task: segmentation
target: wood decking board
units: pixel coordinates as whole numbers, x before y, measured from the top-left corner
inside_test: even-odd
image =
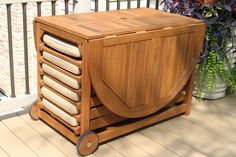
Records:
[[[141,149],[150,154],[153,156],[160,157],[166,156],[175,157],[179,157],[179,155],[158,143],[154,141],[150,138],[149,138],[138,132],[131,134],[125,137],[125,139],[126,139],[137,146]]]
[[[209,156],[219,157],[234,156],[235,156],[236,152],[236,144],[233,143],[225,139],[221,136],[219,136],[192,123],[188,120],[185,119],[181,117],[177,117],[179,118],[172,119],[163,123],[156,125],[155,127],[165,133],[175,137],[180,140],[201,151]]]
[[[9,156],[1,147],[0,149],[0,156],[3,157],[9,157]]]
[[[123,157],[125,156],[121,154],[117,151],[111,147],[107,144],[104,144],[100,145],[98,150],[95,152],[93,153],[98,157]]]
[[[32,121],[29,115],[27,114],[19,116],[24,120],[24,121],[38,132],[49,141],[56,147],[59,149],[68,156],[75,157],[77,156],[77,152],[73,144],[69,142],[63,137],[60,135],[55,131],[46,125],[39,121]]]
[[[233,142],[236,143],[236,126],[232,124],[236,124],[236,118],[235,114],[231,114],[218,107],[214,107],[217,105],[210,103],[206,103],[202,102],[195,106],[193,111],[192,112],[190,117],[183,117],[187,120],[198,126],[203,128],[211,132],[223,137],[228,140]],[[232,116],[229,117],[228,114]]]
[[[213,103],[217,105],[219,107],[225,109],[229,112],[235,114],[236,110],[236,101],[235,97],[236,99],[236,94],[232,95],[229,95],[231,96],[226,97],[223,99],[221,99],[213,101]]]
[[[144,129],[140,131],[140,132],[149,138],[171,150],[177,153],[178,155],[186,157],[206,157],[208,156],[204,154],[194,148],[174,137],[166,134],[166,133],[161,131],[154,127],[151,127]]]
[[[125,156],[130,157],[151,157],[152,155],[146,152],[140,148],[138,147],[134,144],[130,142],[126,139],[125,138],[121,138],[116,140],[115,140],[108,143],[108,145],[117,150],[117,151]]]
[[[49,141],[40,134],[33,129],[32,127],[27,124],[18,116],[11,118],[2,121],[2,123],[8,127],[12,132],[28,146],[31,150],[39,156],[45,157],[48,156],[65,157],[67,156],[63,153],[49,142]]]
[[[15,157],[20,157],[18,156],[27,157],[37,157],[37,156],[25,143],[12,133],[12,131],[7,128],[1,121],[0,123],[0,145],[2,149],[10,155],[8,156]]]
[[[88,157],[144,157],[148,156],[175,157],[181,156],[186,157],[205,157],[209,156],[220,157],[236,156],[236,124],[236,116],[233,110],[236,109],[236,95],[215,101],[211,101],[199,102],[193,99],[193,107],[190,116],[181,116],[149,127],[100,145],[99,149],[93,154]],[[0,121],[0,157],[17,157],[22,156],[26,157],[47,156],[55,156],[78,157],[75,147],[75,145],[70,142],[51,128],[40,121],[32,121],[27,113],[24,115],[20,115]],[[41,149],[36,150],[36,147]],[[232,108],[232,111],[228,109]]]

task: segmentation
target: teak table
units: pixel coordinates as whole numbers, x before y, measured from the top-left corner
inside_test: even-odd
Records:
[[[139,9],[134,9],[104,12],[95,13],[73,14],[69,15],[45,17],[36,17],[34,22],[35,40],[38,62],[38,102],[32,106],[30,114],[33,119],[41,119],[77,145],[78,152],[83,155],[87,155],[95,151],[100,143],[155,123],[177,115],[183,114],[188,115],[190,111],[196,61],[198,60],[203,41],[205,30],[205,25],[203,21],[152,9],[143,8]],[[76,73],[76,68],[80,69],[80,73]],[[76,67],[73,71],[71,67]]]

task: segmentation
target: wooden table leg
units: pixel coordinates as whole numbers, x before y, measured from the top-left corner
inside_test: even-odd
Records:
[[[195,69],[194,69],[187,83],[186,90],[185,90],[186,92],[184,100],[184,103],[187,104],[186,109],[185,116],[186,114],[186,116],[190,114],[192,101],[192,94],[194,86],[195,74]]]

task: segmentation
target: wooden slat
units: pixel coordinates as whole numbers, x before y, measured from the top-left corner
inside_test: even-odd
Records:
[[[1,140],[0,141],[0,145],[2,149],[10,155],[8,156],[15,157],[20,157],[18,156],[27,157],[25,156],[32,157],[37,157],[37,155],[24,143],[15,135],[1,122],[0,123],[0,136]]]
[[[78,59],[73,59],[73,58],[60,53],[56,51],[51,49],[51,48],[48,47],[43,44],[43,45],[40,46],[40,50],[43,51],[45,51],[51,54],[52,55],[53,55],[70,63],[75,65],[81,68],[82,66],[82,60]]]
[[[99,99],[98,97],[94,96],[95,97],[91,97],[91,107],[98,106],[96,105],[101,105],[102,104]]]
[[[50,75],[47,74],[43,75],[49,78],[62,86],[75,93],[79,96],[80,99],[81,95],[81,91],[82,93],[81,89],[75,89],[62,82],[59,80],[58,80]]]
[[[106,115],[102,117],[95,119],[91,121],[90,122],[90,129],[93,130],[107,126],[108,126],[115,123],[119,122],[123,120],[125,120],[125,118],[117,116],[118,115],[113,114],[110,114]]]
[[[82,76],[78,76],[71,73],[53,64],[43,59],[42,58],[42,63],[49,66],[54,69],[72,78],[78,81],[78,83],[82,84],[81,83]]]
[[[17,117],[10,118],[2,121],[16,136],[20,139],[33,151],[38,155],[43,156],[49,156],[51,155],[61,157],[65,157],[67,156],[55,147],[48,141],[32,128],[23,121],[20,117],[16,116]],[[30,135],[30,137],[34,137],[33,138],[29,138],[29,133]],[[14,142],[13,140],[12,142]],[[19,149],[18,147],[17,149]],[[25,129],[22,129],[23,128]],[[35,140],[36,139],[38,140]]]
[[[80,128],[79,124],[78,126],[72,126],[68,123],[53,113],[49,110],[47,108],[43,107],[43,110],[40,111],[40,113],[44,113],[51,117],[53,119],[59,121],[57,122],[62,124],[60,125],[64,125],[62,126],[71,130],[71,132],[73,132],[77,135],[81,134],[80,133],[79,130],[80,132]],[[47,119],[46,120],[44,119],[47,123],[49,121],[46,121]]]
[[[154,9],[146,8],[138,8],[140,9],[123,10],[117,11],[103,12],[95,14],[93,13],[84,14],[80,15],[76,14],[65,16],[57,16],[53,18],[51,17],[42,17],[44,18],[37,17],[36,20],[41,23],[46,23],[50,27],[55,27],[55,29],[68,33],[72,33],[73,35],[77,35],[85,39],[95,39],[111,35],[115,35],[126,32],[126,33],[135,32],[152,29],[161,29],[164,27],[171,27],[182,26],[191,24],[202,23],[202,21],[190,18],[183,17],[178,15],[173,15],[162,11],[158,11]],[[112,23],[115,24],[120,21],[122,21],[132,26],[122,28],[122,26],[110,27],[112,30],[108,31],[102,27],[98,26],[102,24],[107,25]],[[69,27],[65,27],[65,23],[69,25]],[[96,0],[95,3],[98,1]],[[46,28],[43,29],[47,30]]]
[[[99,106],[97,107],[93,107],[95,108],[90,109],[90,120],[101,117],[112,113],[105,107],[103,106]],[[81,117],[80,113],[79,115],[74,116],[77,120],[79,122]]]
[[[47,88],[47,89],[61,97],[67,101],[74,105],[79,109],[80,107],[80,102],[77,102],[70,99],[63,95],[57,91],[46,85],[42,86],[46,88]],[[41,95],[43,96],[42,92]]]
[[[105,107],[103,106],[99,107],[96,107],[91,109],[91,112],[90,119],[94,119],[102,116],[104,116],[112,113]]]
[[[88,64],[89,60],[89,56],[87,52],[89,48],[88,43],[86,43],[83,48],[83,51],[87,53],[84,53],[83,59],[82,74],[83,72],[82,82],[82,86],[81,88],[83,92],[82,91],[81,99],[80,112],[81,110],[80,116],[81,114],[80,123],[80,135],[82,135],[86,132],[90,130],[90,123],[89,125],[90,117],[90,107],[91,101],[90,103],[91,97],[91,82],[89,74],[89,66]]]
[[[58,37],[58,35],[60,35],[59,38],[63,39],[72,43],[76,45],[82,45],[84,41],[83,39],[77,36],[70,33],[66,32],[62,29],[62,30],[54,28],[56,27],[51,27],[47,25],[39,25],[40,28],[44,35],[46,31],[47,32],[49,32],[47,33],[54,35],[52,36]]]
[[[74,143],[78,142],[77,141],[77,137],[72,131],[68,129],[57,121],[51,117],[46,113],[43,111],[41,111],[40,118],[52,127],[62,134]]]
[[[95,40],[90,42],[90,60],[89,65],[90,78],[96,93],[106,107],[114,113],[121,116],[131,118],[137,118],[149,115],[157,111],[162,108],[172,100],[186,84],[193,70],[195,63],[193,55],[194,53],[190,47],[195,46],[189,43],[195,43],[192,36],[196,35],[192,31],[197,31],[199,26],[190,26],[196,30],[191,30],[189,27],[174,29],[166,29],[164,35],[160,30],[152,33],[148,32],[105,39],[105,41]],[[191,90],[188,90],[188,96],[191,100]],[[185,34],[179,34],[178,29],[187,33]],[[176,73],[176,69],[180,68],[182,68],[180,72]],[[144,36],[147,40],[141,40]],[[177,46],[181,43],[181,47]],[[122,44],[119,42],[125,42]],[[97,66],[102,64],[102,66]]]
[[[104,45],[105,47],[114,45],[119,44],[128,43],[132,41],[132,42],[136,41],[140,41],[145,40],[152,39],[153,36],[160,37],[176,36],[177,35],[190,33],[197,32],[198,30],[197,25],[192,25],[194,26],[186,27],[187,26],[173,28],[167,29],[163,29],[159,31],[155,30],[145,31],[140,33],[139,38],[137,38],[137,34],[133,33],[124,35],[116,36],[108,38],[107,37],[104,41]]]
[[[174,107],[171,108],[162,113],[154,115],[148,118],[134,122],[130,124],[113,127],[108,128],[107,130],[100,133],[98,133],[99,138],[100,142],[105,141],[111,138],[117,137],[124,134],[138,129],[157,122],[168,118],[171,117],[178,115],[184,112],[185,110],[186,104],[184,104]]]

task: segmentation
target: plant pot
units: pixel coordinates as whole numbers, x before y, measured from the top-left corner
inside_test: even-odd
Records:
[[[202,96],[201,98],[214,100],[215,99],[219,99],[224,97],[226,93],[227,86],[226,83],[219,78],[218,77],[215,88],[213,90],[209,91],[206,89],[202,91]],[[196,87],[193,92],[193,96],[196,96],[197,97]]]
[[[228,41],[226,45],[226,50],[232,49],[226,54],[226,55],[229,61],[231,67],[232,69],[235,65],[236,61],[236,53],[232,53],[234,52],[236,48],[231,49],[233,44],[233,43],[231,42],[233,41]],[[236,35],[236,27],[231,27],[231,32],[232,30],[233,35]],[[236,44],[236,43],[234,43],[235,46]]]
[[[231,27],[232,36],[233,34],[235,37],[236,33],[236,27]]]
[[[214,100],[215,99],[223,98],[225,96],[227,87],[226,83],[219,78],[218,78],[216,83],[216,87],[211,91],[206,90],[208,89],[203,90],[202,97],[202,98]],[[233,68],[235,66],[236,60],[236,53],[233,53],[234,50],[233,49],[226,54],[226,55],[229,61],[230,65],[230,67],[224,67],[227,68]],[[232,41],[228,41],[226,46],[226,50],[232,48]],[[233,32],[234,33],[236,34],[236,27],[233,27],[231,28]],[[197,96],[196,89],[194,89],[193,95],[196,96]],[[235,44],[236,46],[236,43]]]

